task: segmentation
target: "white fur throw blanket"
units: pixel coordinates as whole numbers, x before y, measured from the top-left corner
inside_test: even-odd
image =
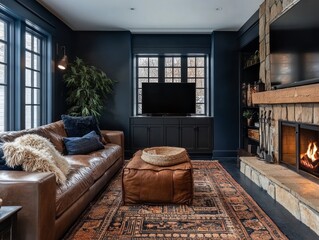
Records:
[[[66,175],[68,174],[70,167],[69,163],[66,160],[55,148],[51,142],[47,139],[38,135],[34,134],[27,134],[17,138],[12,142],[7,142],[3,144],[3,148],[4,156],[6,160],[8,166],[12,167],[22,165],[23,170],[30,172],[51,172],[55,174],[57,183],[60,184],[64,183],[66,180]]]

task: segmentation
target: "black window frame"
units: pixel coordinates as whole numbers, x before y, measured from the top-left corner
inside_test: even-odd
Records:
[[[208,82],[209,76],[209,55],[204,53],[198,54],[189,54],[185,55],[175,54],[134,54],[134,94],[133,92],[134,99],[134,109],[133,111],[135,116],[139,116],[143,115],[141,111],[142,103],[141,93],[142,91],[141,85],[138,80],[141,78],[148,80],[144,82],[150,82],[148,77],[139,77],[139,58],[158,58],[158,83],[165,83],[165,58],[174,58],[176,57],[181,58],[180,75],[181,83],[188,83],[188,58],[204,58],[204,66],[200,68],[204,68],[204,77],[196,77],[196,72],[194,77],[196,85],[196,90],[204,90],[204,99],[202,103],[196,103],[196,111],[198,104],[204,105],[203,110],[205,111],[202,113],[194,113],[195,116],[209,116],[209,86]],[[204,79],[204,88],[198,88],[197,79]],[[195,73],[197,68],[196,63],[195,64]],[[176,77],[177,79],[180,77]],[[174,79],[174,77],[171,78]]]
[[[42,60],[41,67],[42,71],[41,76],[41,85],[42,83],[40,102],[41,106],[40,115],[40,120],[37,126],[46,124],[52,121],[52,65],[52,38],[51,33],[28,20],[20,18],[17,14],[13,14],[10,10],[4,9],[0,9],[0,18],[8,23],[8,57],[7,62],[8,66],[7,71],[7,90],[6,103],[7,111],[5,114],[6,127],[0,131],[8,131],[25,129],[25,76],[26,78],[25,69],[26,58],[25,49],[25,35],[27,30],[40,36],[44,40],[41,46],[42,56]]]

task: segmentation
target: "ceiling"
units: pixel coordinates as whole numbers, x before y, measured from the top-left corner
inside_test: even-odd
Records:
[[[133,33],[210,33],[216,30],[238,30],[258,9],[263,0],[36,0],[59,18],[73,30],[92,31],[129,30]]]

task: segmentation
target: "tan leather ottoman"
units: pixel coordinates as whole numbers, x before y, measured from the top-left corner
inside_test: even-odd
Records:
[[[130,162],[123,168],[122,183],[123,204],[145,203],[154,204],[165,204],[169,203],[176,204],[191,204],[193,197],[193,181],[192,166],[190,161],[172,166],[162,167],[149,164],[143,161],[141,158],[142,151],[138,151]]]

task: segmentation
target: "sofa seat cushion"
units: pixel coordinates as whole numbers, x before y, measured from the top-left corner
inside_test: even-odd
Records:
[[[65,183],[61,185],[57,185],[56,202],[56,219],[75,202],[92,186],[94,182],[92,170],[91,168],[87,167],[79,161],[74,161],[67,156],[66,157],[71,166],[69,174],[67,175],[67,179]]]
[[[67,180],[65,184],[58,186],[57,192],[56,211],[56,219],[69,207],[87,191],[94,183],[98,179],[112,166],[114,162],[122,156],[122,150],[120,146],[115,144],[106,144],[102,150],[96,151],[89,154],[83,155],[69,155],[65,156],[67,160],[71,166],[70,172],[67,176]]]
[[[121,158],[122,154],[122,150],[120,146],[115,144],[105,144],[104,149],[90,153],[90,154],[87,155],[90,156],[88,162],[93,173],[93,177],[94,181],[95,181],[101,177],[105,172],[108,169],[112,166],[117,159]]]

